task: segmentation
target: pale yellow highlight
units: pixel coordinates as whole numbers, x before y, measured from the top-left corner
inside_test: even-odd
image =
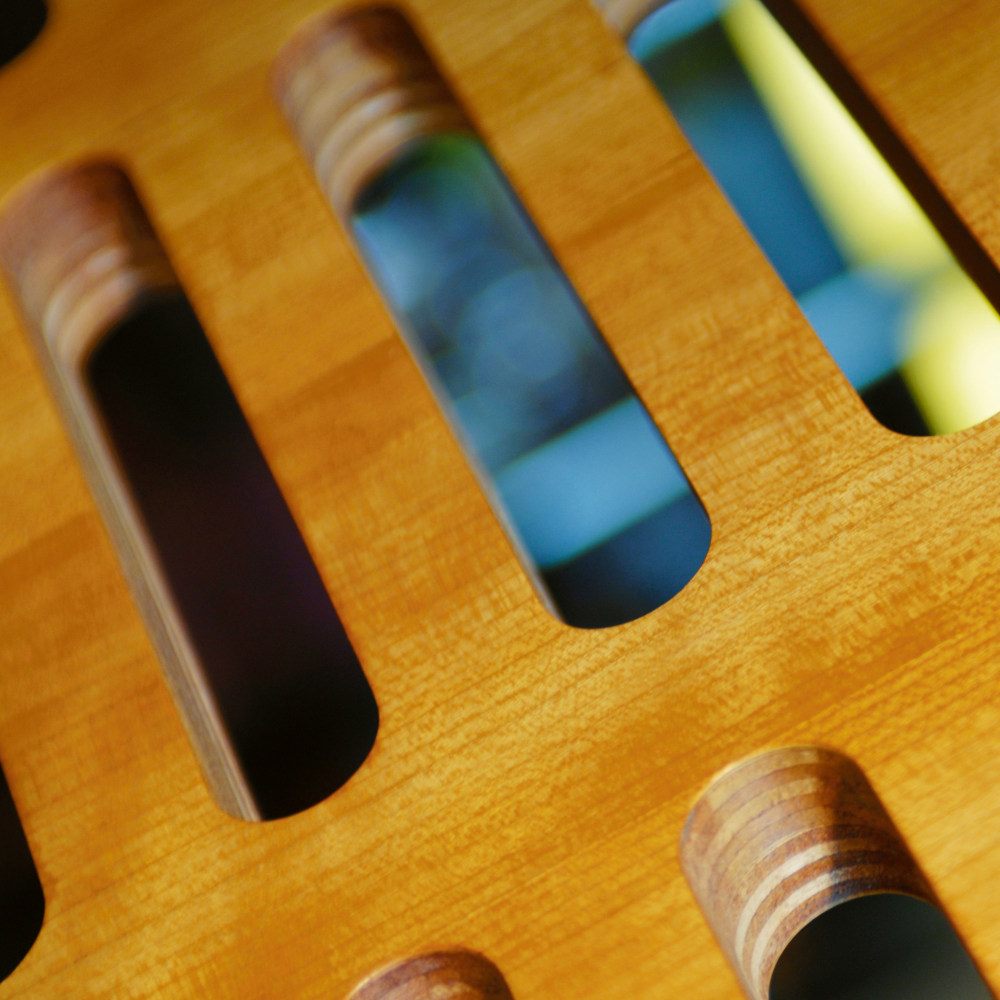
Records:
[[[850,266],[877,264],[894,275],[908,280],[937,270],[951,261],[951,254],[918,205],[832,91],[762,4],[754,0],[734,0],[720,20],[836,241]]]
[[[909,342],[903,373],[933,433],[947,433],[970,427],[1000,411],[1000,323],[996,313],[977,286],[956,264],[927,283],[920,296],[908,329]]]

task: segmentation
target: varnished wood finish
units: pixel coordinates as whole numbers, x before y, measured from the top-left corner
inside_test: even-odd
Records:
[[[712,516],[713,545],[702,571],[676,599],[638,622],[596,633],[563,627],[542,608],[289,135],[268,87],[273,58],[318,3],[63,0],[36,45],[0,71],[0,199],[40,168],[97,152],[125,162],[298,520],[375,691],[383,721],[374,753],[346,786],[312,811],[270,824],[240,824],[212,803],[10,300],[0,302],[0,756],[48,897],[39,943],[0,991],[7,998],[338,998],[386,963],[456,943],[491,957],[519,1000],[563,998],[724,1000],[740,991],[680,872],[676,846],[694,797],[721,767],[770,747],[809,742],[841,748],[863,768],[988,980],[1000,987],[1000,813],[992,790],[1000,786],[999,420],[941,439],[900,439],[871,420],[684,142],[648,83],[588,0],[410,0],[412,19],[599,324]],[[995,259],[1000,257],[999,5],[993,0],[808,0],[808,9]]]
[[[752,1000],[767,1000],[774,966],[792,938],[811,920],[842,902],[877,892],[900,892],[936,904],[932,890],[863,773],[844,755],[818,746],[774,749],[737,764],[716,777],[698,800],[686,824],[681,843],[681,867],[722,948]]]
[[[442,951],[406,959],[373,975],[350,994],[349,1000],[512,1000],[511,994],[501,973],[488,959],[475,953],[462,951]]]

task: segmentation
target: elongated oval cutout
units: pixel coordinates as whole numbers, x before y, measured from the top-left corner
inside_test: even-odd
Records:
[[[48,10],[44,0],[6,0],[0,9],[0,67],[12,61],[32,44],[41,32],[47,19]]]
[[[54,172],[30,188],[8,209],[2,231],[4,263],[120,556],[215,795],[224,808],[243,818],[275,818],[301,810],[327,797],[356,771],[373,744],[379,718],[372,692],[300,534],[225,377],[126,176],[115,166],[97,162]]]
[[[755,0],[672,0],[643,17],[655,5],[645,0],[598,0],[611,22],[628,35],[629,49],[643,66],[695,150],[795,298],[808,321],[876,419],[892,430],[913,435],[945,433],[969,427],[1000,411],[1000,321],[994,308],[1000,288],[999,272],[930,179],[793,3]],[[781,24],[788,23],[814,59],[811,63]],[[813,63],[836,85],[836,94]]]
[[[279,58],[275,89],[333,207],[351,235],[527,571],[552,612],[573,626],[600,627],[632,620],[658,607],[680,591],[700,567],[709,546],[710,526],[705,511],[633,388],[408,23],[396,11],[381,8],[325,15],[304,28]]]
[[[962,997],[966,1000],[988,1000],[992,995],[941,908],[929,884],[863,773],[848,757],[823,747],[803,746],[768,751],[737,764],[714,779],[699,798],[687,821],[681,843],[681,865],[701,908],[751,1000],[912,1000],[919,997]]]
[[[9,976],[25,957],[37,938],[43,922],[45,903],[42,888],[6,779],[0,770],[0,981]]]

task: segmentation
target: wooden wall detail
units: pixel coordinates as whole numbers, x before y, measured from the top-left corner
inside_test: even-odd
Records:
[[[933,892],[861,769],[841,753],[821,747],[803,746],[766,751],[727,769],[714,779],[693,808],[682,836],[681,860],[684,873],[709,923],[751,1000],[768,1000],[771,975],[785,947],[809,921],[840,903],[873,893],[904,893],[937,905]]]

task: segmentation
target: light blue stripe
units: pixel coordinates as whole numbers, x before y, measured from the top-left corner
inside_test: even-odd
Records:
[[[690,487],[659,432],[639,401],[633,398],[621,402],[508,465],[496,477],[496,491],[529,553],[542,569],[558,565],[598,545],[689,491]]]

